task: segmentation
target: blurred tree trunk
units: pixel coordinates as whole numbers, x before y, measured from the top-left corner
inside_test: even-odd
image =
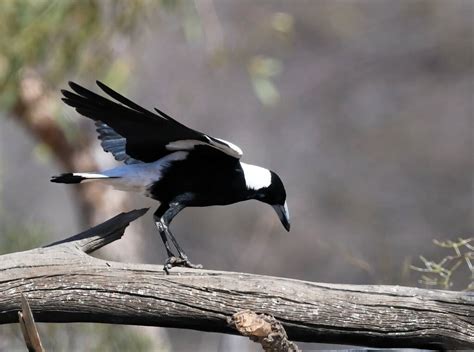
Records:
[[[78,140],[72,140],[67,137],[65,129],[61,127],[59,120],[54,115],[54,99],[59,99],[57,93],[49,91],[38,75],[30,72],[20,78],[18,94],[10,115],[36,140],[47,147],[53,158],[61,167],[64,172],[77,171],[89,171],[101,169],[94,155],[94,137],[91,133],[81,132]],[[82,226],[90,226],[104,218],[121,211],[126,208],[127,199],[121,192],[112,192],[97,184],[89,184],[81,187],[71,187],[74,193],[74,198],[77,202],[79,219]]]

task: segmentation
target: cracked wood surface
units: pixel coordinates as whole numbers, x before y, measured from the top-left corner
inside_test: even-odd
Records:
[[[394,286],[350,285],[316,283],[283,278],[240,273],[174,268],[169,275],[165,275],[161,266],[119,263],[94,258],[87,254],[121,237],[127,224],[147,212],[143,209],[121,214],[111,220],[70,238],[45,247],[0,256],[0,324],[17,323],[22,293],[27,297],[37,322],[94,322],[159,326],[236,334],[236,330],[226,322],[236,312],[246,309],[272,315],[282,323],[290,340],[360,345],[378,347],[457,348],[474,348],[474,295],[464,292],[455,292]]]

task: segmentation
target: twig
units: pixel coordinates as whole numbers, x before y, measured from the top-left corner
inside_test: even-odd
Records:
[[[24,339],[29,352],[44,352],[44,351],[34,319],[31,309],[27,300],[25,296],[21,293],[21,303],[22,311],[18,312],[19,322]]]
[[[473,246],[469,243],[474,241],[474,237],[465,239],[461,238],[456,242],[451,240],[444,241],[434,240],[434,244],[439,247],[454,250],[455,255],[448,255],[446,256],[438,262],[431,260],[429,260],[422,256],[420,258],[424,265],[424,267],[419,267],[412,265],[410,269],[427,274],[421,276],[420,283],[432,286],[439,286],[444,289],[450,288],[453,284],[452,277],[464,261],[471,273],[471,281],[466,289],[468,291],[473,290],[474,280],[474,267],[471,260],[474,258]]]

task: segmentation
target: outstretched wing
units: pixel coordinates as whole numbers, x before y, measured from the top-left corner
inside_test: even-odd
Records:
[[[106,124],[101,121],[96,121],[95,126],[96,124],[98,134],[101,141],[101,145],[104,151],[112,153],[114,157],[117,161],[122,161],[126,164],[140,163],[140,161],[132,158],[126,152],[126,138],[120,135],[111,128]]]
[[[62,100],[67,104],[75,108],[78,113],[95,121],[103,149],[112,153],[117,160],[127,163],[144,162],[153,162],[174,151],[191,151],[197,148],[202,152],[209,148],[219,151],[225,155],[238,159],[243,155],[241,149],[235,145],[219,138],[215,138],[187,127],[172,118],[163,112],[155,108],[156,113],[147,110],[119,94],[102,83],[97,81],[99,87],[118,103],[97,94],[72,82],[68,83],[72,91],[62,90],[64,96]]]

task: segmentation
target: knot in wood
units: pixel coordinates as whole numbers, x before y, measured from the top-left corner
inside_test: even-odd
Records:
[[[265,314],[258,314],[249,310],[246,310],[235,313],[229,320],[229,324],[235,327],[242,335],[247,336],[253,341],[261,344],[265,352],[297,352],[299,350],[295,344],[288,340],[286,332],[281,323],[273,316]]]

